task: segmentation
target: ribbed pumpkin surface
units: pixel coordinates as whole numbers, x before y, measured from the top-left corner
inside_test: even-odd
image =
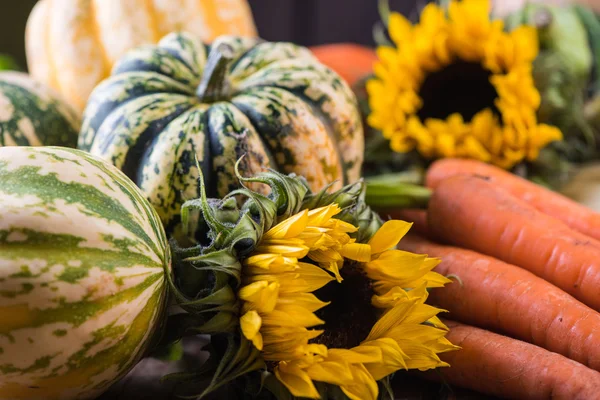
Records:
[[[235,171],[235,162],[244,155],[239,171],[247,177],[267,167],[304,176],[313,190],[319,190],[333,181],[336,189],[345,183],[359,179],[364,149],[363,130],[354,95],[345,82],[335,73],[318,62],[308,49],[288,43],[272,43],[230,36],[218,38],[211,47],[206,47],[195,37],[182,33],[168,35],[156,46],[141,48],[130,53],[117,63],[112,76],[95,89],[89,100],[79,141],[79,147],[114,164],[135,181],[155,207],[168,230],[178,223],[181,204],[186,200],[199,198],[197,160],[201,167],[210,196],[223,196],[239,186]],[[224,48],[229,53],[231,62],[222,69],[214,68],[218,55]]]
[[[82,111],[90,94],[96,85],[110,75],[114,63],[128,51],[142,45],[155,44],[165,35],[173,31],[185,30],[208,42],[223,34],[234,34],[242,36],[256,36],[256,30],[248,0],[38,0],[27,21],[26,38],[26,51],[29,70],[34,78],[58,90],[78,111]]]
[[[170,268],[170,255],[164,231],[155,212],[132,182],[119,171],[106,163],[80,151],[48,147],[0,147],[0,399],[79,399],[94,398],[125,373],[139,360],[156,330],[165,305],[166,290],[165,270]]]

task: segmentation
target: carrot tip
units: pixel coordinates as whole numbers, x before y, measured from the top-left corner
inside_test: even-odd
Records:
[[[461,278],[457,275],[453,274],[448,274],[450,275],[446,275],[446,278],[451,279],[453,279],[457,281],[461,287],[464,287],[464,284]]]

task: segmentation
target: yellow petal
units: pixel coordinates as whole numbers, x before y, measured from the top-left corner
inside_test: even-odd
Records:
[[[278,224],[274,227],[264,234],[262,240],[278,239],[282,239],[295,237],[301,233],[306,227],[308,222],[308,210],[304,210],[299,213],[292,216]]]
[[[422,304],[417,306],[417,311],[410,314],[404,321],[405,324],[419,324],[431,320],[435,317],[440,313],[446,311],[427,304]],[[441,328],[446,326],[442,324],[442,325],[437,327]]]
[[[418,369],[422,371],[436,368],[450,366],[441,360],[434,351],[425,345],[413,341],[405,340],[398,343],[408,358],[406,362],[408,369]]]
[[[318,299],[314,294],[310,293],[290,293],[279,297],[278,302],[280,304],[288,305],[293,304],[304,308],[311,312],[314,312],[330,304],[329,302],[324,302]]]
[[[301,306],[293,305],[282,305],[278,304],[275,310],[262,316],[263,325],[295,327],[294,326],[307,327],[311,327],[324,324],[324,321],[320,319],[314,314]]]
[[[373,327],[366,340],[367,341],[375,340],[386,336],[389,331],[396,326],[401,324],[404,319],[408,316],[417,303],[416,299],[402,301],[397,303],[395,307],[391,309],[381,317]]]
[[[334,274],[335,278],[338,283],[341,283],[343,280],[339,270],[341,268],[338,266],[338,262],[328,262],[326,263],[320,263],[320,266],[324,269]],[[341,265],[343,265],[343,262],[340,262]]]
[[[240,318],[240,324],[243,335],[254,344],[254,345],[258,350],[262,350],[263,346],[261,333],[259,333],[262,323],[262,319],[256,311],[249,311]]]
[[[408,232],[412,225],[413,224],[397,220],[391,220],[384,223],[382,227],[378,230],[368,243],[371,247],[372,254],[376,254],[395,247],[403,236]]]
[[[297,270],[299,274],[301,279],[306,283],[307,287],[307,292],[313,292],[319,289],[324,286],[328,283],[334,280],[328,273],[321,268],[311,264],[300,262]]]
[[[395,286],[381,295],[377,295],[373,296],[372,301],[372,306],[379,308],[393,308],[397,302],[409,298],[409,297],[406,291],[400,287]]]
[[[261,313],[269,313],[274,309],[278,299],[280,283],[276,282],[258,281],[241,288],[238,294],[240,298],[249,304],[248,308],[257,310]]]
[[[337,348],[329,349],[328,354],[328,360],[340,361],[344,361],[350,364],[359,364],[373,362],[380,362],[382,359],[382,352],[378,347],[372,346],[365,346],[361,345],[350,349],[339,349]]]
[[[277,378],[294,396],[313,399],[319,399],[320,396],[307,372],[294,365],[289,364],[282,360],[275,369],[275,374]]]
[[[323,362],[316,363],[308,368],[307,372],[312,379],[317,381],[324,382],[339,386],[352,383],[353,377],[351,370],[351,368],[348,363],[342,362],[323,361]]]
[[[365,364],[365,366],[375,380],[379,380],[401,369],[407,369],[407,365],[405,361],[408,357],[402,350],[396,341],[390,338],[382,338],[374,341],[364,343],[364,345],[375,346],[380,347],[382,354],[382,362]]]
[[[366,368],[361,364],[356,364],[352,366],[351,370],[353,374],[353,384],[349,385],[345,385],[341,387],[342,391],[352,400],[376,400],[378,397],[379,391],[377,383]]]
[[[367,244],[355,243],[350,243],[352,244],[347,244],[342,247],[341,254],[345,258],[361,262],[367,262],[371,260],[371,246]]]
[[[283,244],[269,245],[264,245],[260,244],[255,251],[258,253],[269,253],[281,255],[286,257],[290,257],[303,258],[308,254],[309,250],[308,246],[302,245],[293,244],[287,245]]]
[[[329,228],[335,232],[346,233],[353,233],[358,231],[358,227],[355,226],[347,222],[337,219],[331,219],[327,224]]]
[[[404,323],[393,328],[385,336],[395,340],[400,343],[404,340],[411,340],[420,343],[432,342],[444,337],[447,333],[447,331],[423,324],[409,324],[405,322]]]
[[[261,254],[253,255],[249,257],[245,260],[244,265],[249,266],[255,267],[268,270],[271,264],[278,262],[283,262],[284,257],[278,254],[272,254],[266,253],[268,254]]]
[[[247,276],[255,275],[270,274],[275,276],[276,274],[294,272],[298,267],[298,259],[293,257],[287,257],[277,256],[277,259],[267,264],[255,263],[257,264],[244,265],[243,274]],[[263,268],[266,264],[269,267]]]
[[[335,203],[330,204],[330,205],[311,210],[308,213],[308,226],[320,226],[325,223],[329,220],[335,215],[341,212],[339,205]]]
[[[330,248],[325,250],[315,250],[311,251],[308,255],[310,259],[316,262],[323,263],[343,261],[342,255],[337,251]]]
[[[391,12],[389,20],[389,31],[391,39],[397,44],[399,44],[406,40],[410,37],[410,33],[412,29],[412,26],[409,20],[401,14],[396,12]]]
[[[259,350],[262,350],[264,345],[263,341],[263,337],[260,332],[258,333],[257,333],[251,341],[254,346],[255,347]]]
[[[283,294],[292,293],[313,292],[321,288],[335,279],[332,276],[321,268],[317,266],[302,262],[298,262],[295,272],[285,273],[281,273],[276,275],[268,274],[255,275],[249,278],[253,281],[265,280],[271,282],[278,282],[280,285],[279,292]]]

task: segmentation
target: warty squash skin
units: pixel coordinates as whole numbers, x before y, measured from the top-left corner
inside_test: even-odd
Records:
[[[267,167],[304,176],[312,190],[316,191],[333,182],[334,189],[360,178],[364,147],[363,129],[355,97],[348,85],[334,72],[318,62],[308,49],[289,43],[272,43],[234,36],[222,36],[208,48],[190,33],[174,33],[167,36],[156,46],[145,47],[130,52],[116,64],[112,76],[94,90],[85,111],[78,147],[110,162],[126,173],[142,190],[157,210],[169,234],[179,222],[182,202],[200,197],[198,162],[210,197],[222,197],[240,186],[235,170],[236,161],[244,156],[238,167],[242,175],[251,176]]]
[[[53,147],[1,147],[0,152],[0,399],[54,400],[93,399],[132,368],[148,349],[164,316],[167,293],[166,273],[170,273],[170,251],[163,227],[153,208],[129,179],[113,166],[78,150]]]
[[[82,111],[91,92],[98,83],[109,75],[113,64],[129,50],[142,45],[155,43],[169,32],[181,30],[188,31],[207,43],[224,34],[233,34],[243,36],[256,36],[256,29],[247,0],[39,0],[29,18],[26,31],[26,51],[29,70],[33,77],[61,92],[76,109]]]

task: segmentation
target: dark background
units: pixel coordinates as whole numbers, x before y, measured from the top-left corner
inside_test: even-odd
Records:
[[[289,41],[308,46],[319,44],[339,42],[352,42],[372,46],[372,28],[379,19],[377,8],[377,0],[249,0],[260,35],[266,40],[277,41]],[[0,53],[7,53],[15,57],[21,66],[25,67],[24,35],[27,18],[37,0],[0,0]],[[390,0],[391,8],[410,16],[417,9],[416,5],[426,3],[428,0]]]

